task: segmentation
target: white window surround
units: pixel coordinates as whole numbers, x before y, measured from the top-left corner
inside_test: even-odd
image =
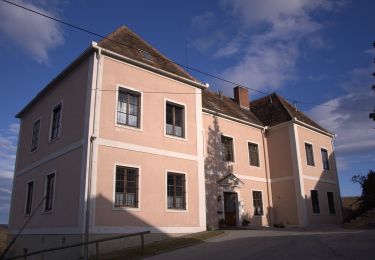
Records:
[[[61,100],[55,104],[52,108],[50,115],[50,121],[49,134],[48,139],[49,143],[51,143],[59,139],[61,135],[62,131],[63,120],[63,100]],[[56,138],[52,139],[51,138],[52,129],[53,119],[53,113],[55,108],[59,106],[60,104],[61,106],[60,119],[60,123],[59,127],[58,136]]]
[[[26,190],[25,196],[24,211],[24,215],[26,216],[30,216],[32,213],[33,207],[32,207],[34,200],[35,196],[34,198],[35,192],[35,181],[36,180],[32,179],[27,182],[26,183],[25,191]],[[33,189],[32,198],[31,207],[31,211],[30,213],[26,213],[27,204],[27,200],[29,189],[28,190],[29,186],[28,188],[29,183],[33,183]]]
[[[322,213],[321,206],[321,202],[319,198],[319,190],[317,189],[310,189],[310,198],[311,202],[310,207],[311,205],[312,215],[315,216],[321,216],[321,211]],[[312,202],[311,191],[317,191],[318,199],[319,209],[319,213],[314,213],[313,210]]]
[[[175,213],[187,213],[188,211],[188,188],[188,180],[187,173],[182,171],[178,170],[165,169],[165,185],[164,189],[165,195],[165,208],[166,212]],[[168,209],[168,173],[172,173],[181,174],[185,175],[185,202],[186,208],[181,210],[177,209]]]
[[[115,106],[114,117],[115,127],[117,127],[135,131],[139,131],[142,132],[143,130],[143,114],[144,102],[143,93],[141,90],[123,85],[122,84],[118,84],[116,85]],[[140,94],[140,98],[139,105],[140,103],[139,115],[140,119],[139,123],[139,127],[135,127],[119,124],[117,122],[117,114],[118,100],[118,96],[120,89],[128,90],[134,92],[135,92]]]
[[[247,144],[247,147],[246,148],[248,152],[248,162],[249,160],[248,164],[250,168],[261,169],[262,169],[262,163],[260,149],[260,144],[257,142],[250,140],[246,140]],[[255,144],[258,146],[258,152],[259,166],[255,166],[250,164],[250,156],[249,145],[250,143]]]
[[[32,155],[32,153],[36,153],[39,149],[40,139],[40,135],[42,123],[42,117],[38,117],[33,121],[32,125],[31,134],[31,146],[29,151]],[[33,136],[34,125],[39,119],[39,128],[38,139],[37,146],[35,150],[31,151],[32,146],[32,142]]]
[[[187,105],[183,103],[167,98],[164,98],[164,108],[163,115],[164,113],[163,126],[163,131],[164,137],[165,137],[177,140],[188,141],[188,133],[187,129],[188,129],[187,123],[188,125],[187,118]],[[167,103],[175,104],[183,107],[184,109],[184,128],[183,133],[184,131],[184,137],[180,137],[166,134],[166,107]]]
[[[115,162],[114,164],[113,175],[112,174],[113,178],[112,184],[113,182],[112,191],[112,210],[115,211],[141,211],[141,166],[139,165],[128,164],[126,163]],[[138,206],[137,208],[127,207],[115,207],[115,198],[116,178],[116,167],[119,166],[133,168],[137,168],[138,170]]]
[[[305,164],[309,167],[316,168],[316,157],[314,151],[314,147],[313,143],[308,141],[304,141],[304,149],[305,149],[304,153],[306,157],[305,160]],[[309,165],[307,162],[306,148],[306,144],[311,145],[312,149],[313,159],[314,165]]]
[[[265,211],[264,203],[263,190],[257,189],[251,189],[251,204],[252,212],[251,210],[252,216],[252,217],[259,218],[261,218],[265,217],[266,214]],[[262,208],[263,214],[261,215],[255,215],[254,212],[255,211],[254,208],[254,204],[253,191],[256,191],[261,192],[262,200]]]
[[[52,209],[47,211],[45,210],[46,204],[46,199],[44,199],[43,207],[42,212],[43,210],[43,214],[51,214],[54,212],[55,206],[56,187],[56,181],[57,175],[56,170],[54,170],[49,172],[44,175],[44,197],[46,197],[47,193],[47,176],[54,174],[53,186],[52,203]]]
[[[230,165],[234,165],[236,162],[236,157],[237,159],[235,145],[235,140],[234,136],[229,135],[222,132],[219,132],[218,136],[220,145],[220,156],[221,156],[220,160],[225,162],[229,164]],[[221,136],[227,137],[232,139],[233,149],[233,161],[224,161],[222,158],[222,153],[221,144],[222,146],[221,140]]]

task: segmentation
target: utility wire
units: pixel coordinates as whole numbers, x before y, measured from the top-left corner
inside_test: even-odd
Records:
[[[18,4],[12,2],[7,0],[1,0],[4,2],[17,7],[52,20],[73,28],[95,36],[105,39],[123,46],[147,53],[153,57],[156,58],[156,56],[148,52],[138,48],[126,43],[117,41],[106,36],[97,33],[79,26],[73,24],[51,16],[45,14]],[[263,91],[258,89],[247,87],[241,84],[235,82],[201,70],[196,68],[181,64],[172,60],[162,57],[157,57],[158,58],[162,58],[166,61],[187,69],[201,74],[233,85],[239,86],[265,95],[270,95],[271,93]],[[299,101],[285,98],[293,103],[315,104],[319,106],[331,107],[335,108],[336,106],[324,104],[313,103],[311,102]],[[370,109],[347,107],[340,106],[341,108],[372,112],[372,110]],[[143,92],[146,93],[165,93],[163,92]],[[186,94],[184,93],[171,93],[169,94]],[[185,93],[188,94],[193,94],[191,93]]]

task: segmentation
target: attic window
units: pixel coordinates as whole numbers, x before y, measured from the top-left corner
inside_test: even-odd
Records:
[[[148,52],[141,50],[139,50],[140,54],[141,54],[142,58],[150,62],[154,62],[154,57]]]

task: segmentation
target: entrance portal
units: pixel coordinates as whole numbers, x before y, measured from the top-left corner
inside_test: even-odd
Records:
[[[225,222],[227,226],[237,226],[237,201],[238,203],[237,193],[233,192],[224,192],[224,206],[225,218]]]

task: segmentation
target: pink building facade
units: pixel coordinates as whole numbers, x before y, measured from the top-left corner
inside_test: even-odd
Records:
[[[33,250],[85,240],[85,236],[92,237],[149,230],[154,234],[183,234],[215,229],[220,225],[233,226],[270,226],[281,223],[291,226],[303,226],[319,224],[339,224],[341,220],[340,195],[332,140],[333,135],[309,119],[276,94],[250,102],[247,89],[235,87],[233,99],[208,91],[208,84],[201,83],[167,59],[126,27],[121,27],[108,37],[114,41],[106,40],[93,44],[46,87],[17,115],[21,122],[9,223],[10,230],[15,234],[32,214],[32,219],[23,232],[14,253],[20,253],[22,248]],[[130,48],[117,42],[132,42],[136,48]]]

